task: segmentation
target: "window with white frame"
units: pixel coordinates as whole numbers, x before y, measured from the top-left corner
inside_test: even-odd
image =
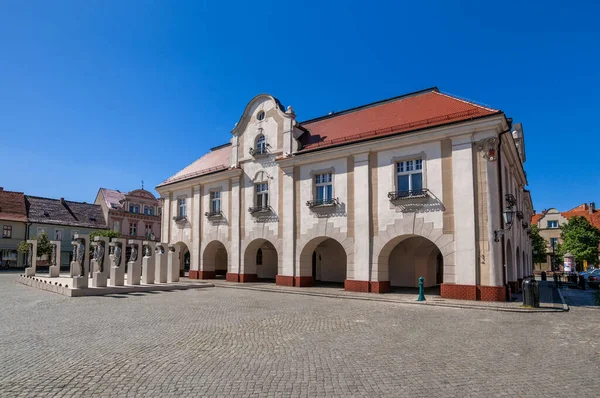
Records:
[[[135,223],[130,223],[129,226],[129,235],[132,236],[137,236],[137,224]]]
[[[255,184],[255,207],[260,208],[267,208],[268,206],[268,183],[264,182],[265,183],[259,183]]]
[[[260,134],[257,138],[256,143],[256,145],[255,154],[261,155],[259,154],[265,154],[267,150],[266,149],[266,139],[264,135]]]
[[[12,237],[12,225],[3,225],[2,234],[2,238],[11,239]]]
[[[315,174],[316,200],[318,204],[324,204],[331,203],[333,199],[333,194],[332,173],[325,173],[321,174]]]
[[[422,168],[423,164],[422,159],[405,160],[396,162],[396,190],[399,196],[404,196],[423,195],[423,183]]]
[[[178,201],[178,216],[181,217],[185,217],[186,215],[186,199],[184,198],[179,198]]]
[[[219,191],[211,191],[210,194],[210,211],[212,214],[216,214],[220,213],[221,209],[221,192]]]
[[[550,220],[548,221],[547,222],[547,228],[558,228],[558,220]]]
[[[121,231],[120,222],[121,221],[114,221],[113,226],[113,230],[119,232]]]
[[[55,237],[55,240],[60,241],[62,241],[63,237],[63,230],[61,229],[55,229],[54,233]]]

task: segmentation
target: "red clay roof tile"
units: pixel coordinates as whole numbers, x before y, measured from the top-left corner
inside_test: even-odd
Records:
[[[0,190],[0,220],[20,221],[25,222],[27,221],[27,213],[24,194],[21,192],[16,192]]]

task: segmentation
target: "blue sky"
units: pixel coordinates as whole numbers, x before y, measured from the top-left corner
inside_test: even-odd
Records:
[[[433,86],[441,90],[500,109],[524,126],[527,154],[526,167],[535,207],[538,211],[551,206],[566,210],[583,202],[600,201],[597,147],[600,76],[600,7],[597,2],[569,2],[547,1],[524,2],[376,1],[260,2],[174,1],[0,1],[0,150],[3,166],[0,170],[0,187],[36,195],[92,202],[100,186],[126,191],[140,187],[142,179],[150,189],[215,146],[227,141],[247,102],[257,94],[267,92],[295,108],[299,121]]]

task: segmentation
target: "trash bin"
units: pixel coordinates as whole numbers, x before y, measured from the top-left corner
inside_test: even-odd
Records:
[[[579,275],[578,277],[579,279],[578,283],[578,287],[583,290],[587,289],[586,288],[586,283],[585,279],[583,275]]]
[[[529,277],[523,281],[523,286],[522,284],[523,292],[523,305],[528,307],[539,308],[540,304],[539,288],[537,281],[533,278]]]
[[[541,274],[541,279],[542,281],[546,281],[547,279],[547,275],[545,271],[542,271]]]

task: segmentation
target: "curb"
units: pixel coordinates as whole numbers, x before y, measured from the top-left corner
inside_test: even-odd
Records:
[[[299,292],[284,290],[275,290],[256,287],[233,285],[229,285],[213,284],[217,288],[223,288],[249,290],[259,291],[284,294],[295,294],[308,296],[358,300],[369,301],[385,302],[397,304],[420,305],[468,309],[508,312],[525,313],[537,313],[564,312],[564,304],[562,309],[556,308],[543,308],[539,309],[521,308],[512,308],[488,306],[465,305],[448,303],[424,302],[417,302],[392,300],[383,298],[365,297],[352,296],[323,293],[306,292],[298,291]]]

